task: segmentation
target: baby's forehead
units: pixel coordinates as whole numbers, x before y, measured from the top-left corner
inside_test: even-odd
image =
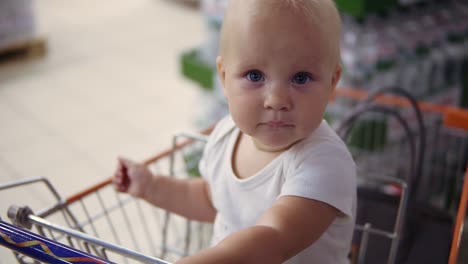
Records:
[[[334,0],[230,0],[227,7],[226,14],[223,24],[223,28],[227,29],[222,33],[227,35],[236,32],[236,27],[245,26],[247,21],[253,22],[257,20],[274,21],[274,20],[287,22],[293,20],[300,20],[303,22],[301,28],[304,30],[312,30],[325,33],[330,38],[334,38],[338,37],[338,42],[341,34],[341,21],[339,13],[333,1]]]
[[[329,47],[334,58],[336,53],[339,61],[339,45],[341,33],[341,20],[332,0],[231,0],[228,5],[221,38],[221,52],[225,53],[237,38],[247,38],[255,36],[257,32],[263,34],[262,26],[268,26],[268,22],[275,25],[268,30],[279,33],[280,28],[288,28],[284,25],[289,23],[291,32],[283,32],[277,37],[287,37],[292,34],[299,33],[303,35],[305,41],[309,40],[317,41],[320,39],[326,43],[325,45]],[[306,39],[308,35],[310,39]]]
[[[325,19],[326,21],[339,20],[339,14],[333,0],[230,0],[228,3],[226,12],[227,14],[234,13],[232,17],[237,18],[263,15],[276,16],[276,18],[282,18],[280,16],[286,14],[293,14],[298,16],[305,17],[317,22],[321,22],[325,21],[319,19]]]

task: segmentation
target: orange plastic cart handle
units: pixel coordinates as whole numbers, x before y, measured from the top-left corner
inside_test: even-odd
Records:
[[[444,125],[447,127],[458,128],[468,130],[468,111],[464,109],[459,108],[447,105],[443,105],[427,102],[420,101],[418,104],[422,112],[439,113],[444,117]],[[336,97],[345,97],[353,99],[358,101],[363,100],[367,98],[369,93],[364,90],[360,90],[352,88],[344,87],[340,87],[335,89],[335,93],[332,100],[336,99]],[[409,101],[399,96],[387,95],[380,95],[374,100],[378,103],[391,106],[404,107],[410,107],[411,105]]]
[[[468,165],[465,171],[464,182],[458,210],[457,215],[454,231],[453,233],[451,249],[449,259],[449,264],[457,264],[459,248],[460,247],[461,237],[463,231],[463,227],[465,219],[468,200]]]

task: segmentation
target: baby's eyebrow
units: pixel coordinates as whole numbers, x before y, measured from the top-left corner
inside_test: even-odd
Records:
[[[258,62],[254,60],[247,58],[243,59],[240,59],[238,63],[238,66],[241,66],[243,68],[256,68],[260,66]]]
[[[248,65],[243,65],[239,67],[237,67],[238,71],[242,73],[246,73],[250,71],[255,71],[253,70],[259,71],[263,73],[264,73],[264,68],[261,67],[257,65],[250,64]]]

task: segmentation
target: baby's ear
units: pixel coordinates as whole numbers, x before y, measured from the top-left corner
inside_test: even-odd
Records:
[[[224,88],[225,80],[225,73],[224,60],[222,56],[218,56],[216,59],[217,72],[223,86]]]
[[[342,69],[342,67],[340,63],[337,64],[332,77],[332,89],[334,90],[336,87],[341,77]]]

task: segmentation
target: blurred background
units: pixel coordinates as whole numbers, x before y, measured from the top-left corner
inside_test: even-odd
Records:
[[[197,110],[197,86],[181,76],[179,69],[179,57],[182,52],[198,45],[204,40],[204,26],[200,12],[174,1],[120,1],[106,2],[84,1],[2,1],[0,3],[0,51],[2,55],[0,69],[0,174],[3,181],[28,176],[46,176],[51,178],[64,194],[70,194],[111,175],[117,155],[123,155],[136,160],[141,160],[170,145],[171,134],[180,130],[192,130],[194,114]]]
[[[227,0],[115,0],[111,2],[84,0],[59,1],[55,0],[0,0],[0,183],[35,176],[44,176],[50,179],[62,196],[66,197],[108,178],[112,173],[119,155],[140,161],[170,147],[172,134],[179,131],[198,131],[211,125],[228,112],[214,66],[217,54],[219,33]],[[411,93],[417,100],[463,111],[468,107],[468,1],[462,0],[335,0],[344,18],[341,48],[344,71],[339,85],[341,91],[371,92],[383,87],[397,86]],[[431,156],[426,160],[433,164],[442,164],[427,169],[449,175],[442,180],[436,175],[420,183],[425,189],[420,197],[448,217],[451,225],[459,207],[468,150],[466,143],[467,130],[462,130],[463,141],[443,141],[444,150],[428,145],[430,150],[437,149],[437,157],[444,156],[443,163]],[[366,151],[382,149],[384,145],[401,138],[401,134],[372,116],[356,127],[378,127],[378,131],[361,133],[356,129],[349,146]],[[49,196],[39,188],[18,189],[0,200],[1,217],[8,206],[28,196],[35,207],[50,205]],[[356,105],[345,100],[329,106],[326,117],[332,124]],[[0,246],[0,263],[12,263],[4,259],[10,252]],[[374,161],[374,166],[382,168],[380,161]],[[443,186],[434,191],[429,186]],[[415,124],[414,116],[410,116],[410,123]],[[458,147],[448,148],[446,142]]]
[[[112,175],[118,154],[140,161],[170,146],[173,133],[179,131],[191,131],[195,129],[194,117],[199,107],[197,85],[180,75],[179,58],[182,52],[199,45],[204,39],[204,25],[201,13],[193,7],[174,1],[157,0],[115,1],[62,1],[0,0],[0,183],[35,176],[44,176],[50,179],[64,198]],[[22,202],[28,197],[33,208],[42,208],[51,204],[47,191],[41,188],[19,189],[0,200],[2,218],[9,205]],[[0,246],[0,263],[13,263],[12,253]]]

